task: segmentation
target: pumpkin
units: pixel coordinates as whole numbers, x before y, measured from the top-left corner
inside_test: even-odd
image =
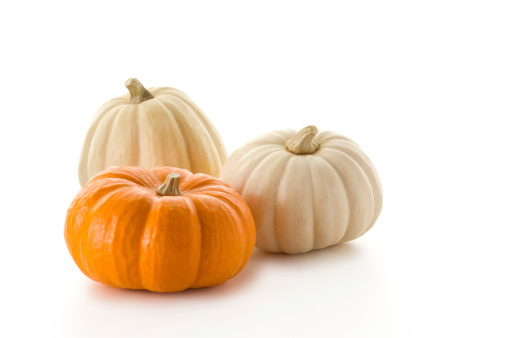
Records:
[[[239,194],[222,181],[205,174],[193,174],[187,170],[169,167],[159,167],[148,170],[141,167],[124,166],[112,167],[97,174],[82,188],[69,207],[66,218],[64,235],[68,249],[76,264],[86,276],[98,282],[118,288],[143,289],[160,292],[169,292],[218,285],[233,277],[241,271],[249,259],[255,243],[255,227],[249,208]]]
[[[240,193],[249,206],[254,218],[257,230],[256,246],[264,250],[273,252],[300,253],[322,248],[352,240],[361,236],[373,226],[378,217],[382,207],[382,190],[379,177],[373,164],[356,143],[348,138],[330,131],[319,132],[315,126],[309,126],[298,132],[294,130],[274,131],[258,137],[238,149],[232,154],[223,167],[220,178]]]
[[[166,87],[155,87],[147,90],[137,79],[128,79],[125,84],[129,93],[106,102],[97,112],[87,133],[82,148],[79,166],[79,180],[82,187],[92,177],[102,170],[112,166],[123,165],[141,166],[148,169],[160,166],[171,166],[183,168],[195,172],[208,174],[217,177],[227,154],[220,136],[210,121],[189,97],[177,89]]]

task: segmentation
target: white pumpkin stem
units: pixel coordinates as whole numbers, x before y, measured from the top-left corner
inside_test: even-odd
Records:
[[[136,104],[138,104],[147,100],[154,98],[154,96],[142,85],[140,81],[135,78],[130,78],[125,82],[125,86],[126,86],[130,93],[130,98],[129,103]]]
[[[179,187],[180,175],[176,173],[172,173],[167,176],[166,180],[163,184],[159,186],[157,190],[157,194],[161,196],[181,196],[183,195]]]
[[[314,138],[318,132],[318,130],[315,126],[311,125],[306,127],[302,129],[292,138],[288,140],[286,144],[286,148],[291,152],[295,154],[312,154],[316,152],[320,145],[314,140]]]

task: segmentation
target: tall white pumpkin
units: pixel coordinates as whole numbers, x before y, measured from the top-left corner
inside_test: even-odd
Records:
[[[168,87],[155,87],[147,89],[136,79],[128,79],[125,84],[129,93],[106,102],[97,112],[87,133],[82,149],[79,167],[79,179],[82,187],[89,179],[99,172],[109,167],[119,165],[131,165],[140,166],[150,169],[157,166],[172,166],[190,170],[195,173],[204,173],[217,177],[227,156],[226,150],[218,133],[210,121],[193,101],[184,93],[176,89]]]
[[[294,130],[275,131],[259,136],[235,151],[224,164],[220,177],[241,194],[250,208],[255,221],[257,232],[256,247],[272,252],[301,253],[356,239],[365,233],[373,226],[379,215],[382,207],[382,191],[380,179],[373,164],[356,143],[345,137],[330,131],[318,132],[316,127],[310,125],[298,132]]]

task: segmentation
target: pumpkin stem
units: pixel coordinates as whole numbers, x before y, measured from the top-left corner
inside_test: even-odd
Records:
[[[130,98],[129,103],[136,104],[138,104],[147,100],[154,98],[154,96],[142,85],[140,81],[135,78],[130,78],[125,82],[125,86],[126,86],[130,93]]]
[[[295,154],[312,154],[316,152],[320,145],[314,140],[314,138],[318,132],[318,130],[315,126],[311,125],[306,127],[302,129],[292,138],[288,140],[286,144],[286,148],[291,152]]]
[[[157,190],[157,194],[161,196],[181,196],[183,195],[179,188],[180,175],[177,173],[172,173],[167,176],[166,180],[163,184],[159,186]]]

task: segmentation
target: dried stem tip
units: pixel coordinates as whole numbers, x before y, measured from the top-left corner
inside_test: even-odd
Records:
[[[161,196],[182,196],[182,193],[179,188],[180,175],[176,173],[171,173],[173,174],[168,175],[165,182],[163,184],[159,186],[157,190],[157,194]]]
[[[130,78],[125,82],[125,86],[126,86],[130,93],[130,98],[129,103],[136,104],[138,104],[147,100],[154,98],[154,96],[142,85],[140,81],[134,78]]]
[[[314,139],[319,130],[314,126],[310,125],[302,129],[292,138],[288,140],[286,144],[286,148],[291,152],[295,154],[312,154],[316,152],[319,147],[319,145]]]

